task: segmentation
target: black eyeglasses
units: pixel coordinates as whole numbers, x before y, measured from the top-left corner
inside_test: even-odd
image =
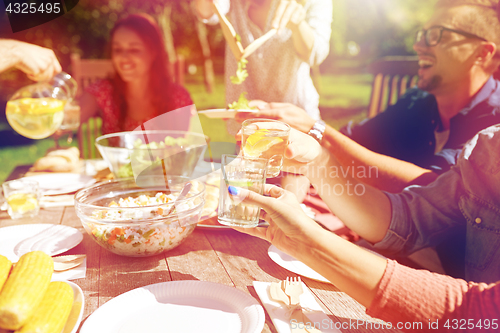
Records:
[[[420,42],[424,36],[425,38],[425,42],[428,47],[436,46],[440,42],[442,35],[443,31],[448,31],[456,33],[464,36],[470,38],[478,39],[484,41],[488,41],[483,38],[473,34],[463,31],[448,28],[441,26],[433,26],[428,29],[422,29],[417,31],[415,37],[416,43]]]

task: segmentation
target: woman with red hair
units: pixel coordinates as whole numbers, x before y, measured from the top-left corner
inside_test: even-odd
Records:
[[[168,59],[160,29],[152,17],[145,14],[133,14],[116,22],[111,32],[111,57],[115,72],[114,78],[99,81],[87,88],[80,101],[82,122],[93,116],[100,115],[103,120],[102,130],[104,134],[123,131],[130,131],[139,127],[149,120],[170,111],[192,105],[192,100],[188,92],[181,86],[173,82],[169,72]],[[180,130],[187,130],[189,126],[190,111],[175,113],[174,117],[168,117],[168,123],[162,122],[161,129]]]

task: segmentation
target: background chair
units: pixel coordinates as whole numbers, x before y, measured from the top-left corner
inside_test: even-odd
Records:
[[[70,55],[72,72],[71,74],[78,84],[78,89],[77,96],[81,96],[85,88],[100,79],[104,79],[113,76],[114,70],[112,63],[110,59],[81,59],[79,54],[74,53]],[[90,119],[85,123],[81,124],[78,131],[78,141],[81,157],[85,159],[97,158],[101,156],[94,144],[96,138],[101,135],[101,126],[102,122],[100,118],[95,117]],[[175,63],[170,63],[169,66],[175,82],[184,86],[184,80],[185,62],[183,56],[177,55],[177,59]]]
[[[368,111],[368,117],[370,118],[375,116],[386,109],[388,105],[393,105],[401,95],[405,93],[407,89],[415,85],[418,79],[418,56],[386,56],[375,61],[368,66],[368,71],[374,75],[374,79],[372,85],[372,89]]]
[[[77,96],[81,96],[85,88],[100,79],[110,78],[114,73],[114,69],[110,59],[81,59],[80,55],[73,53],[70,57],[71,61],[72,75],[78,84],[78,89]],[[80,151],[80,157],[84,159],[91,159],[100,157],[99,153],[94,143],[96,138],[101,135],[101,128],[102,120],[98,117],[91,118],[85,123],[80,124],[78,131],[78,144]]]

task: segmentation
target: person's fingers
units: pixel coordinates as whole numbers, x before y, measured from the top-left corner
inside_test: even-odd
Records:
[[[54,57],[53,59],[53,63],[54,75],[61,72],[62,70],[62,65],[61,67],[60,63],[55,55],[52,50],[52,52]]]
[[[294,105],[289,103],[275,102],[270,102],[272,103],[268,103],[268,104],[271,109],[275,109],[284,107],[289,106],[294,106]]]
[[[249,106],[253,108],[255,107],[259,109],[269,108],[268,107],[268,103],[262,100],[252,100],[248,103],[249,105]]]
[[[296,1],[292,0],[290,3],[286,8],[284,12],[280,21],[279,28],[279,30],[286,28],[291,18],[294,13],[298,8],[299,5],[298,5]]]
[[[321,152],[321,147],[317,141],[310,136],[294,129],[292,129],[290,133],[289,140],[289,144],[285,152],[285,157],[289,159],[293,159],[299,162],[303,162],[307,163],[313,160],[318,157]]]
[[[52,63],[51,63],[43,70],[38,73],[40,74],[34,75],[36,81],[49,81],[55,74],[55,70]]]
[[[274,117],[275,112],[268,110],[261,110],[263,111],[249,112],[237,112],[235,115],[235,120],[240,123],[248,119],[261,118],[265,118],[278,119],[280,118],[274,118],[275,116]]]
[[[290,23],[291,22],[296,25],[298,25],[303,21],[305,20],[306,16],[306,14],[302,7],[299,7],[293,14],[290,19]]]
[[[266,184],[264,188],[264,194],[270,196],[270,197],[279,199],[281,197],[285,194],[285,190],[282,188],[278,186],[270,184]]]
[[[267,228],[258,227],[254,228],[249,228],[235,227],[231,227],[235,230],[239,232],[248,234],[262,239],[267,240]]]
[[[290,2],[290,1],[285,0],[281,0],[276,10],[276,13],[271,24],[272,28],[278,29],[280,26],[281,19],[284,13]]]
[[[252,204],[260,207],[266,210],[272,209],[271,206],[271,199],[257,193],[244,188],[229,186],[228,191],[230,195],[248,204]]]

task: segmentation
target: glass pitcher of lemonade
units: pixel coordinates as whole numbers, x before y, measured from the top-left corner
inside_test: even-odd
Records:
[[[24,136],[33,139],[41,139],[51,136],[61,125],[64,118],[64,108],[66,104],[73,100],[76,94],[77,86],[77,82],[68,74],[63,72],[58,74],[49,82],[41,82],[24,87],[15,92],[6,104],[6,115],[9,123],[15,131]]]

